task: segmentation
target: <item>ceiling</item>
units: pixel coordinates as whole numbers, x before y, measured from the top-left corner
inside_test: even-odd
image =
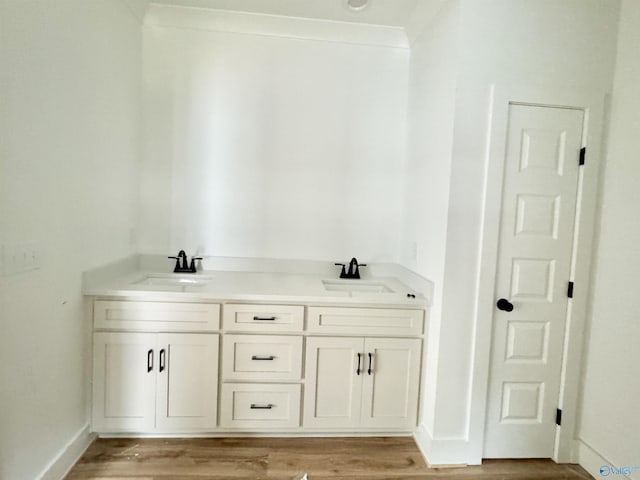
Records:
[[[420,4],[434,1],[432,0],[369,0],[367,7],[359,11],[353,11],[347,8],[345,0],[151,0],[155,4],[223,10],[315,19],[397,27],[404,27],[409,24],[413,14]]]

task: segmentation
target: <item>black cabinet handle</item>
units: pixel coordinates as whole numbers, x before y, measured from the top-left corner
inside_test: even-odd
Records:
[[[507,299],[502,298],[497,301],[496,305],[498,309],[504,311],[509,312],[513,311],[514,307],[512,303],[507,300]]]
[[[268,356],[263,356],[253,355],[251,358],[251,360],[260,361],[271,361],[275,359],[276,357],[272,355]]]
[[[251,404],[250,407],[250,409],[265,409],[269,410],[273,408],[275,406],[272,404],[261,405],[257,404]]]
[[[369,352],[368,354],[369,360],[368,375],[371,375],[372,373],[372,353]]]
[[[356,373],[358,375],[360,375],[361,356],[361,354],[359,353],[357,353],[358,361]]]
[[[271,317],[266,317],[254,316],[253,319],[255,321],[275,321],[276,319],[276,317],[275,316]]]
[[[159,371],[162,372],[164,371],[165,367],[165,349],[161,349],[159,356]]]
[[[153,349],[149,349],[147,355],[147,371],[148,373],[152,371],[153,369]]]

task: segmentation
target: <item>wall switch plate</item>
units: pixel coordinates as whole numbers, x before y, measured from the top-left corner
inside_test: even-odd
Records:
[[[18,273],[21,271],[21,260],[20,249],[18,244],[4,244],[3,247],[3,263],[4,267],[3,271],[4,275],[10,275]]]
[[[2,274],[7,276],[41,268],[41,250],[38,242],[25,242],[23,243],[11,243],[2,245]]]
[[[39,245],[35,242],[29,242],[24,244],[22,250],[23,260],[23,271],[34,270],[41,268],[41,256],[40,249]]]

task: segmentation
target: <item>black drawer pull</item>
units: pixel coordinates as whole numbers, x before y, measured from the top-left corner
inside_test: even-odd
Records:
[[[357,367],[356,374],[359,375],[360,375],[360,371],[361,357],[361,353],[357,353],[358,362]]]
[[[253,319],[255,321],[275,321],[276,319],[276,317],[274,316],[270,317],[266,317],[254,316]]]
[[[272,355],[268,356],[263,356],[253,355],[251,358],[251,360],[262,361],[270,361],[275,360],[276,357]]]
[[[272,409],[275,405],[271,404],[262,405],[258,404],[251,404],[250,407],[250,409],[264,409],[268,410]]]
[[[159,371],[162,372],[165,370],[165,348],[161,349],[159,357],[160,357],[160,360]]]
[[[369,360],[368,375],[372,375],[372,353],[369,352],[368,354]]]
[[[153,349],[149,349],[147,353],[147,372],[151,372],[153,369]]]

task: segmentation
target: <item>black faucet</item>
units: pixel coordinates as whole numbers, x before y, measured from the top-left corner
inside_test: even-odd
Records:
[[[357,258],[353,257],[350,262],[348,271],[345,270],[346,265],[341,263],[335,263],[336,266],[341,266],[342,268],[340,275],[340,278],[347,279],[360,279],[359,267],[366,267],[366,264],[358,264]]]
[[[180,250],[177,256],[169,256],[168,259],[175,259],[176,261],[173,273],[196,273],[197,271],[195,263],[196,260],[202,260],[202,257],[192,257],[190,265],[188,263],[187,256],[184,250]]]

